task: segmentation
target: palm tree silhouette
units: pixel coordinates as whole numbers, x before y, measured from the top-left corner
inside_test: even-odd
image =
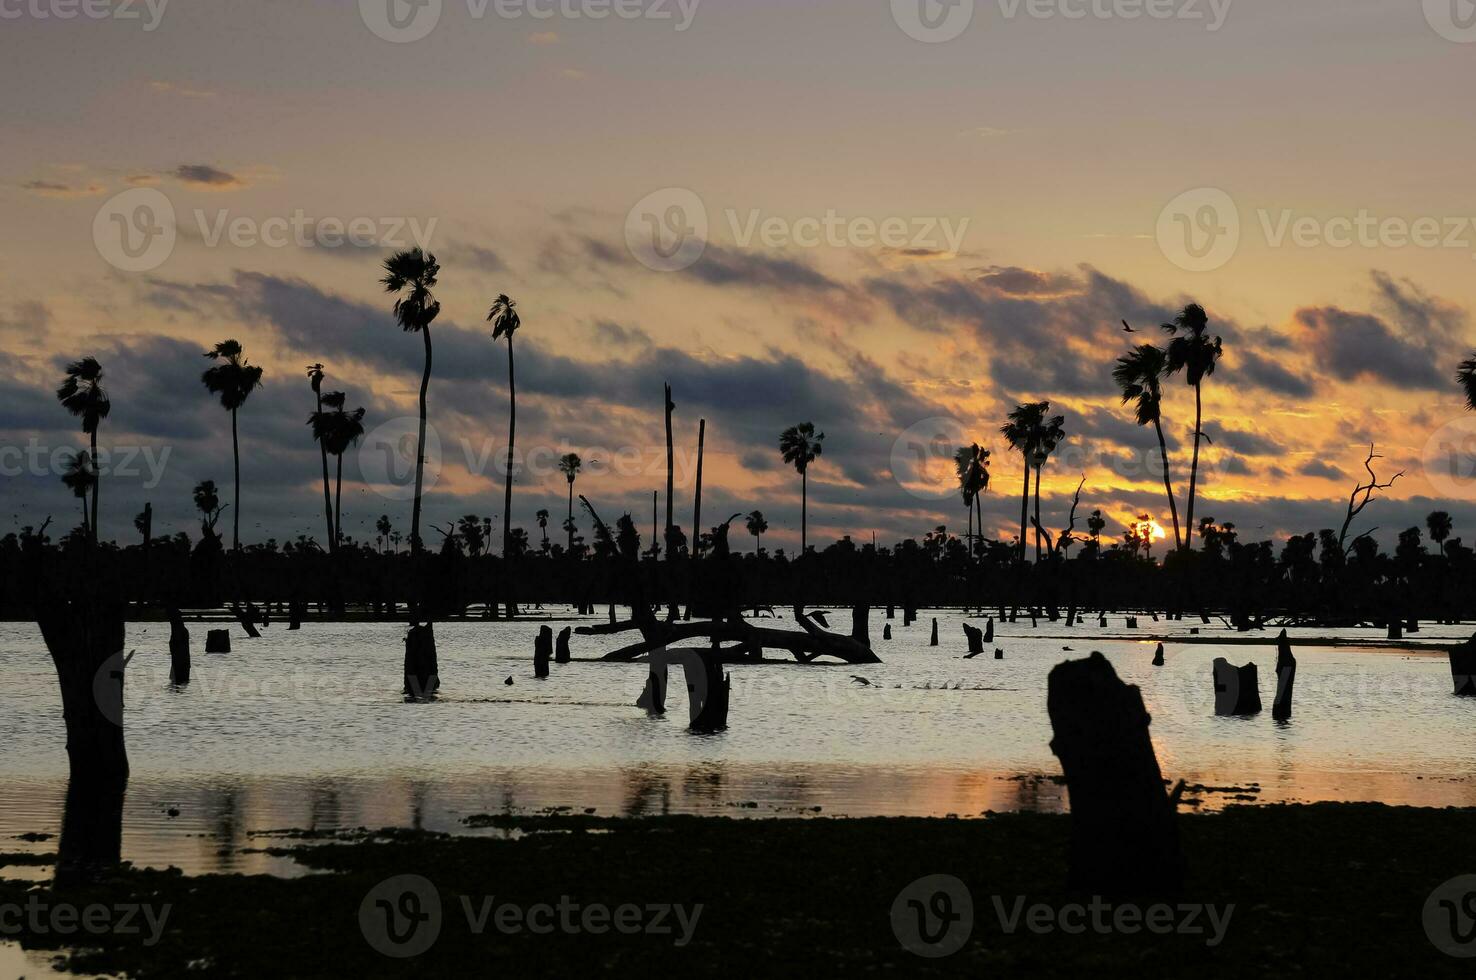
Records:
[[[1160,380],[1167,371],[1167,354],[1161,347],[1144,343],[1117,360],[1112,377],[1122,390],[1122,400],[1124,404],[1136,399],[1136,416],[1138,426],[1153,425],[1160,445],[1164,485],[1171,513],[1176,550],[1184,548],[1175,498],[1171,483],[1170,465],[1161,419],[1161,406],[1162,394]]]
[[[329,531],[331,541],[336,543],[342,540],[341,524],[342,510],[342,475],[344,454],[363,437],[365,431],[363,423],[365,409],[359,408],[352,412],[345,411],[346,395],[341,392],[332,392],[321,396],[321,402],[328,410],[315,413],[310,419],[314,437],[327,453],[336,457],[335,511]]]
[[[1432,540],[1439,546],[1441,555],[1445,557],[1445,542],[1453,529],[1453,521],[1451,515],[1447,512],[1438,510],[1429,514],[1425,520]]]
[[[823,453],[824,432],[817,435],[813,423],[806,422],[783,431],[780,438],[780,448],[784,462],[794,465],[802,478],[802,534],[801,557],[807,553],[807,470],[809,465]]]
[[[97,439],[100,422],[110,414],[110,400],[102,385],[103,371],[97,358],[89,356],[67,365],[66,376],[56,392],[58,399],[71,415],[81,419],[83,431],[90,439],[90,464],[93,474],[91,488],[91,519],[85,523],[89,529],[89,539],[96,545],[98,532],[98,506]]]
[[[535,513],[535,518],[540,529],[542,538],[541,548],[542,552],[546,554],[549,550],[549,541],[547,533],[547,527],[550,516],[549,510],[544,509],[540,509]]]
[[[1049,408],[1049,402],[1020,404],[1008,414],[1006,424],[1002,426],[1000,432],[1011,448],[1021,453],[1024,464],[1024,476],[1020,528],[1020,560],[1023,565],[1026,559],[1027,528],[1029,515],[1030,482],[1032,459],[1036,443],[1040,438],[1045,415]]]
[[[381,515],[376,524],[376,530],[381,543],[381,553],[391,539],[393,530],[391,522],[387,515]]]
[[[233,551],[240,551],[239,531],[241,514],[240,499],[240,470],[237,414],[253,391],[262,385],[263,368],[247,365],[242,345],[234,340],[226,340],[216,345],[212,350],[205,353],[204,357],[221,362],[203,373],[202,380],[207,390],[219,397],[223,407],[231,413],[235,488],[234,495],[235,512],[233,516]]]
[[[1471,358],[1464,361],[1458,366],[1457,381],[1463,389],[1465,394],[1468,410],[1476,410],[1476,353]]]
[[[769,530],[765,517],[761,511],[756,510],[747,515],[745,524],[748,532],[756,538],[756,554],[761,555],[761,535]]]
[[[337,548],[336,536],[334,532],[334,513],[330,491],[327,444],[325,439],[318,439],[321,459],[323,489],[325,508],[326,531],[330,547],[330,552],[336,552]],[[316,406],[315,412],[320,415],[323,411],[322,384],[324,380],[324,366],[320,363],[308,366],[308,377],[315,396]],[[315,426],[314,436],[318,435]],[[311,415],[309,424],[313,424]]]
[[[509,441],[505,479],[505,496],[503,516],[503,555],[508,555],[511,550],[510,518],[512,505],[514,452],[516,429],[516,394],[514,369],[513,336],[522,324],[516,309],[516,302],[502,293],[492,304],[487,319],[493,326],[492,337],[494,341],[505,338],[507,343],[510,410],[509,419]]]
[[[202,547],[209,548],[212,541],[218,543],[219,535],[214,531],[223,509],[220,503],[217,488],[213,480],[205,480],[195,486],[192,492],[193,501],[202,515]]]
[[[561,457],[558,464],[558,468],[566,478],[568,485],[569,502],[567,519],[565,523],[565,528],[568,534],[568,551],[572,556],[575,527],[572,506],[574,483],[582,467],[582,460],[577,453],[568,453]]]
[[[1208,321],[1206,311],[1199,304],[1189,304],[1177,315],[1172,323],[1164,323],[1161,328],[1171,335],[1167,353],[1167,373],[1176,374],[1185,370],[1187,383],[1195,389],[1196,412],[1192,463],[1186,514],[1186,526],[1192,528],[1194,524],[1198,468],[1202,430],[1202,384],[1205,377],[1212,374],[1222,353],[1222,339],[1216,335],[1212,341],[1207,333]]]
[[[96,536],[88,514],[88,495],[91,491],[95,502],[98,477],[96,468],[88,451],[84,450],[73,455],[61,477],[62,481],[81,502],[83,520],[82,525],[87,534],[88,539],[95,543]]]
[[[410,541],[412,556],[418,556],[422,548],[420,530],[427,417],[427,397],[433,362],[430,326],[439,314],[441,307],[431,291],[437,284],[440,268],[434,256],[417,247],[396,254],[384,262],[385,274],[380,281],[388,293],[399,294],[392,311],[404,331],[421,333],[424,341],[424,364],[419,396],[419,427]]]
[[[1035,468],[1034,510],[1036,555],[1038,563],[1042,557],[1042,529],[1040,521],[1040,491],[1041,471],[1045,463],[1064,438],[1064,417],[1058,415],[1050,418],[1043,423],[1035,440],[1030,458]],[[1043,403],[1048,412],[1050,403]]]
[[[959,447],[955,454],[954,459],[961,494],[968,513],[969,528],[968,537],[970,555],[974,554],[975,514],[979,509],[978,497],[988,487],[990,476],[988,469],[991,452],[974,443],[966,447]]]

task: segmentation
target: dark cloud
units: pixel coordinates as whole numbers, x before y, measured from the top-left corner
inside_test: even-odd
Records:
[[[1203,430],[1213,441],[1213,445],[1222,450],[1240,455],[1261,457],[1283,455],[1286,450],[1273,438],[1262,433],[1238,429],[1208,420],[1203,423]]]
[[[1344,480],[1345,477],[1341,470],[1320,460],[1309,460],[1298,468],[1297,472],[1303,475],[1334,480]]]
[[[1247,349],[1232,349],[1228,354],[1236,381],[1243,381],[1251,385],[1274,393],[1296,398],[1310,397],[1316,389],[1305,375],[1296,373],[1271,358]]]
[[[0,333],[11,331],[33,334],[39,336],[49,327],[52,321],[50,311],[43,303],[35,301],[23,301],[14,305],[8,314],[0,312]]]
[[[236,189],[248,186],[245,181],[233,174],[209,165],[201,164],[184,164],[179,166],[172,172],[174,177],[188,185],[196,187],[217,190]]]

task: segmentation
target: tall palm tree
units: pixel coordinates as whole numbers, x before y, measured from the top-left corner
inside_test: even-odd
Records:
[[[550,518],[550,514],[548,510],[544,509],[540,509],[535,513],[535,518],[540,529],[542,538],[541,547],[542,552],[546,554],[549,550],[549,541],[547,531],[548,522]]]
[[[1458,366],[1457,381],[1463,389],[1466,397],[1468,409],[1476,411],[1476,354],[1464,361]]]
[[[1451,515],[1447,512],[1438,510],[1429,514],[1425,520],[1432,540],[1439,546],[1441,555],[1445,557],[1445,542],[1453,529],[1453,521]]]
[[[110,400],[102,385],[103,371],[97,358],[89,356],[67,365],[65,378],[57,390],[57,398],[70,414],[81,419],[83,431],[90,439],[90,463],[93,474],[91,490],[91,518],[87,524],[93,544],[97,544],[98,520],[97,438],[100,424],[110,413]]]
[[[516,396],[514,366],[513,337],[522,324],[516,309],[516,303],[505,294],[500,294],[492,304],[487,319],[493,326],[492,337],[494,341],[505,338],[507,343],[510,410],[509,419],[509,441],[505,479],[505,498],[503,516],[503,555],[511,553],[511,540],[510,519],[512,504],[514,455],[516,428]]]
[[[747,531],[756,538],[756,555],[761,555],[761,534],[768,532],[768,525],[764,515],[761,511],[756,510],[747,515],[745,523]]]
[[[330,491],[327,443],[325,439],[319,439],[322,473],[323,492],[325,507],[326,532],[329,543],[330,553],[336,552],[337,544],[334,532],[334,513]],[[316,402],[316,414],[322,415],[323,407],[322,384],[325,376],[323,364],[319,363],[308,366],[308,375]],[[315,426],[313,435],[317,436],[317,430]],[[312,424],[312,415],[308,423]]]
[[[558,464],[558,468],[566,478],[568,485],[568,514],[565,526],[568,536],[568,553],[572,555],[574,534],[575,529],[572,506],[574,483],[582,467],[582,459],[577,453],[568,453],[561,457]]]
[[[979,507],[978,497],[987,488],[989,481],[988,463],[991,451],[982,449],[976,442],[969,446],[959,447],[954,456],[960,491],[968,513],[969,529],[967,539],[970,556],[974,554],[975,524],[975,514]]]
[[[1026,550],[1032,459],[1046,413],[1049,409],[1049,402],[1020,404],[1008,414],[1006,424],[1002,426],[1000,432],[1010,447],[1022,455],[1024,475],[1020,529],[1020,560],[1023,565],[1026,559]]]
[[[381,515],[376,524],[376,530],[381,542],[381,553],[391,540],[393,528],[388,515]]]
[[[220,363],[204,372],[201,379],[209,392],[219,396],[222,406],[231,413],[234,473],[233,551],[240,551],[239,531],[241,513],[240,500],[240,470],[237,414],[253,391],[262,386],[263,368],[247,364],[242,345],[234,340],[225,340],[203,355]]]
[[[322,396],[322,403],[329,411],[315,413],[310,420],[314,436],[327,453],[336,457],[337,465],[335,497],[335,511],[330,528],[331,540],[336,543],[341,542],[342,502],[341,498],[343,461],[344,454],[363,437],[365,431],[363,423],[365,409],[359,408],[352,412],[345,411],[346,395],[341,392],[332,392]]]
[[[1035,440],[1030,459],[1035,468],[1034,513],[1036,553],[1037,563],[1042,559],[1042,532],[1040,520],[1040,489],[1041,473],[1043,466],[1064,438],[1064,417],[1057,415],[1044,421]]]
[[[1167,354],[1161,347],[1144,343],[1117,360],[1112,376],[1122,391],[1123,404],[1136,400],[1136,417],[1138,426],[1153,425],[1160,445],[1163,480],[1172,519],[1176,550],[1184,548],[1175,496],[1171,484],[1170,465],[1161,418],[1162,391],[1160,381],[1167,371]]]
[[[421,333],[424,341],[424,364],[419,396],[419,431],[412,512],[411,551],[413,556],[418,556],[422,548],[420,532],[427,416],[427,397],[432,368],[432,341],[430,327],[442,308],[431,292],[437,284],[440,268],[434,256],[417,247],[396,254],[384,262],[385,274],[380,281],[389,293],[398,294],[394,307],[394,315],[404,331]]]
[[[98,477],[96,469],[88,452],[84,450],[73,455],[61,477],[63,483],[81,502],[83,520],[82,525],[88,539],[95,543],[95,534],[88,513],[88,493],[92,492],[94,501]]]
[[[784,462],[794,465],[802,478],[802,534],[801,557],[807,553],[807,470],[809,465],[823,453],[824,433],[816,434],[813,423],[806,422],[783,431],[780,438],[780,448]]]
[[[1205,377],[1213,374],[1217,361],[1222,355],[1222,339],[1217,336],[1210,338],[1207,332],[1208,320],[1205,310],[1199,304],[1189,304],[1177,315],[1173,322],[1163,324],[1162,329],[1172,336],[1167,350],[1167,373],[1174,374],[1184,371],[1187,383],[1195,389],[1196,410],[1193,453],[1186,514],[1186,526],[1192,528],[1194,524],[1198,468],[1202,430],[1202,384]]]

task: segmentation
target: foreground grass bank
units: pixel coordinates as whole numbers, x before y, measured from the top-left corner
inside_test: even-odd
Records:
[[[20,881],[0,882],[0,907],[53,904],[170,907],[153,945],[146,926],[132,935],[63,936],[23,923],[16,940],[31,948],[54,948],[79,973],[127,972],[136,977],[191,975],[375,976],[480,973],[544,977],[580,973],[704,976],[862,973],[994,976],[1242,976],[1265,972],[1324,975],[1335,969],[1357,976],[1468,975],[1472,961],[1451,957],[1430,940],[1422,917],[1433,890],[1460,874],[1476,874],[1476,811],[1327,804],[1244,808],[1179,820],[1188,869],[1186,892],[1168,909],[1092,906],[1065,892],[1068,817],[1006,814],[983,820],[735,820],[700,818],[487,817],[470,823],[507,830],[507,838],[451,837],[399,831],[343,835],[327,840],[285,835],[272,843],[318,873],[295,880],[132,871],[63,896]],[[957,919],[966,904],[909,892],[949,919],[962,948],[938,959],[916,955],[902,941],[916,942],[916,910],[898,896],[918,878],[951,875],[966,885],[974,914],[971,929]],[[423,876],[435,894],[407,898],[401,875]],[[407,952],[431,937],[425,952],[403,959],[379,951]],[[905,925],[894,928],[894,902]]]

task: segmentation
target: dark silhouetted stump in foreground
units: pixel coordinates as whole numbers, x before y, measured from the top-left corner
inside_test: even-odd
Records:
[[[1071,828],[1069,887],[1075,893],[1105,896],[1172,896],[1181,889],[1183,869],[1173,803],[1167,794],[1149,733],[1150,718],[1137,687],[1124,684],[1101,653],[1093,653],[1089,659],[1063,662],[1049,674],[1047,706],[1054,736],[1049,747],[1060,761],[1069,793]]]
[[[230,632],[225,629],[212,629],[207,631],[205,653],[210,654],[228,654],[232,651]]]
[[[1255,664],[1251,663],[1238,667],[1232,665],[1224,658],[1216,658],[1213,664],[1213,678],[1215,694],[1215,712],[1217,716],[1236,716],[1258,714],[1262,709],[1258,681],[1258,672]]]
[[[935,616],[932,621],[931,637],[930,642],[930,647],[939,647],[938,622]]]
[[[1158,642],[1153,662],[1153,666],[1162,666],[1166,665],[1164,643]]]
[[[1278,639],[1278,649],[1276,666],[1277,688],[1273,703],[1273,719],[1280,721],[1288,720],[1292,714],[1293,689],[1296,675],[1297,663],[1290,646],[1287,632],[1283,628]]]
[[[418,699],[428,698],[439,690],[440,684],[437,652],[433,624],[425,623],[412,625],[405,639],[404,676],[404,692],[407,697]]]
[[[686,678],[690,701],[690,729],[695,732],[713,732],[726,729],[730,698],[730,677],[725,673],[719,652],[711,650],[689,652],[685,658]]]
[[[1461,645],[1449,650],[1449,656],[1454,685],[1454,693],[1459,696],[1476,697],[1476,635]]]
[[[37,620],[55,667],[62,695],[70,775],[55,877],[57,888],[92,880],[120,861],[122,800],[129,774],[123,723],[125,656],[125,615],[122,603],[97,605],[59,602],[44,606]]]
[[[541,627],[535,641],[535,653],[534,658],[535,676],[540,679],[549,677],[550,671],[550,664],[553,654],[553,636],[551,628],[545,625]]]
[[[963,629],[967,639],[969,652],[971,656],[976,656],[983,653],[984,649],[985,636],[983,632],[967,623],[963,623]]]
[[[557,636],[555,662],[561,664],[567,664],[571,662],[570,639],[572,628],[565,626]]]
[[[190,683],[192,666],[190,646],[190,633],[184,624],[180,610],[170,607],[168,614],[171,630],[169,642],[169,649],[171,661],[170,678],[171,683],[177,685],[186,685]]]

